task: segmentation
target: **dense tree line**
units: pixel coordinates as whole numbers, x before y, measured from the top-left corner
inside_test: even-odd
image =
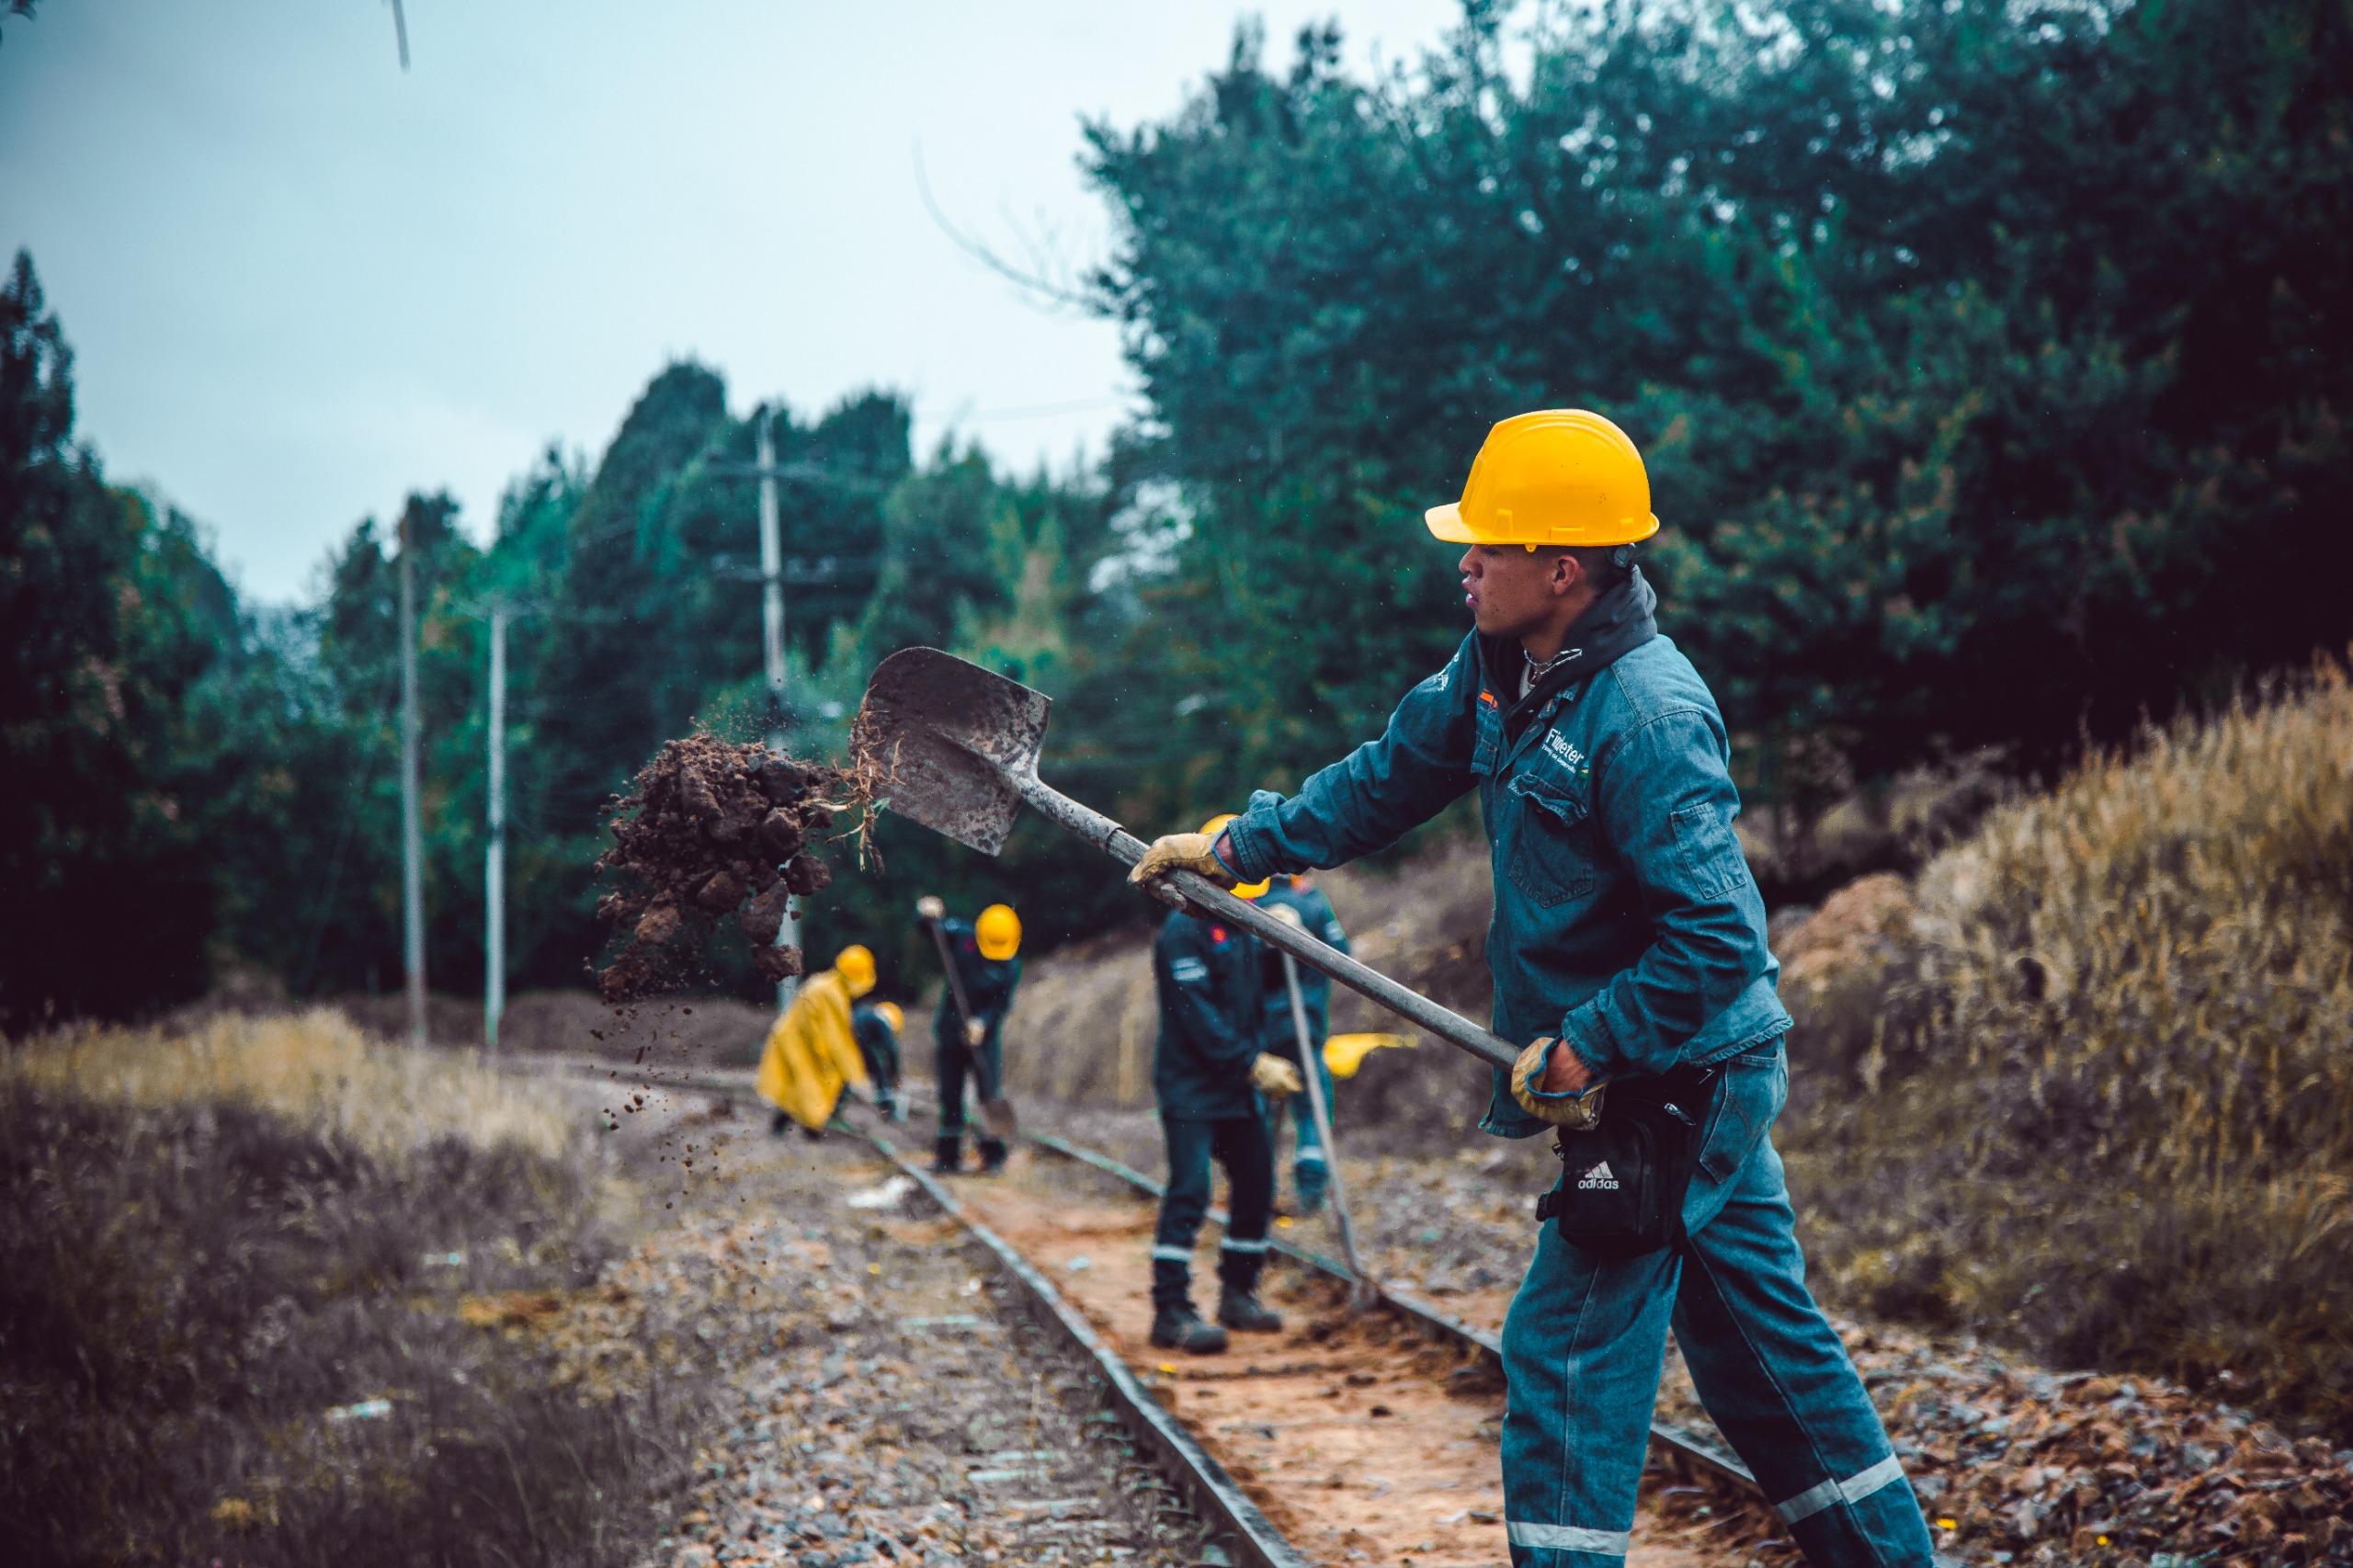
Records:
[[[1279,67],[1246,27],[1224,66],[1164,123],[1089,128],[1089,160],[1118,234],[1089,297],[1123,324],[1150,409],[1091,472],[1017,479],[969,446],[913,453],[905,403],[881,392],[773,425],[784,482],[794,745],[838,749],[866,671],[899,646],[946,645],[1019,675],[1056,697],[1050,767],[1065,788],[1144,830],[1172,827],[1300,774],[1369,733],[1460,636],[1449,551],[1422,534],[1419,509],[1455,494],[1487,424],[1520,408],[1573,403],[1608,411],[1645,447],[1665,530],[1648,554],[1666,623],[1722,695],[1751,798],[1807,806],[1963,749],[1996,746],[2022,771],[2353,636],[2353,614],[2324,570],[2347,504],[2347,288],[2353,288],[2353,19],[2322,0],[2146,0],[2136,6],[1913,0],[1506,6],[1468,0],[1460,27],[1424,58],[1371,79],[1343,70],[1337,33],[1312,28]],[[10,889],[0,996],[12,1029],[49,1010],[136,1012],[247,963],[304,994],[393,985],[399,970],[393,539],[404,525],[420,563],[432,971],[438,988],[479,984],[487,608],[512,606],[510,938],[517,985],[574,983],[597,941],[590,876],[603,805],[659,740],[699,722],[748,737],[763,721],[751,421],[703,366],[664,369],[593,464],[552,449],[508,489],[486,548],[469,542],[447,497],[420,494],[339,542],[314,601],[278,612],[240,607],[186,517],[112,485],[73,430],[70,353],[22,256],[0,299],[0,591],[9,633],[0,722],[14,800],[0,838]],[[1029,822],[995,863],[885,818],[869,876],[843,876],[813,915],[818,942],[872,941],[894,986],[922,968],[902,906],[919,890],[1015,899],[1041,945],[1136,915],[1140,907],[1081,850]],[[718,951],[716,983],[751,989],[744,954]]]

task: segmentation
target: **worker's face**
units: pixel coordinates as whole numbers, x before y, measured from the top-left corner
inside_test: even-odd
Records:
[[[1581,574],[1576,560],[1564,550],[1542,549],[1531,551],[1520,545],[1472,545],[1459,562],[1462,586],[1478,631],[1489,636],[1523,637],[1541,629],[1575,585]]]

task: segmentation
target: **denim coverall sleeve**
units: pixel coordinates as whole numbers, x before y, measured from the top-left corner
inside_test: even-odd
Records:
[[[1475,782],[1471,767],[1476,737],[1475,706],[1479,690],[1475,649],[1468,638],[1447,666],[1413,688],[1395,710],[1383,734],[1313,775],[1288,800],[1269,791],[1254,792],[1247,811],[1225,829],[1244,880],[1254,882],[1275,873],[1334,868],[1385,847],[1470,790]]]
[[[1259,1050],[1246,1018],[1234,1016],[1219,984],[1221,963],[1212,954],[1206,926],[1192,919],[1166,923],[1155,942],[1155,969],[1164,1022],[1185,1042],[1193,1057],[1215,1077],[1245,1075]]]
[[[1596,771],[1594,810],[1608,848],[1629,870],[1654,937],[1638,960],[1563,1017],[1559,1034],[1589,1066],[1608,1076],[1657,1074],[1743,1049],[1788,1027],[1773,988],[1778,971],[1767,946],[1763,903],[1732,825],[1738,805],[1721,724],[1701,710],[1681,709],[1645,722],[1631,733]]]

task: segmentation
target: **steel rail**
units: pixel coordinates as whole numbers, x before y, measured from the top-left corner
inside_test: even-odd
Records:
[[[1027,1297],[1035,1316],[1054,1328],[1081,1358],[1091,1360],[1128,1427],[1151,1452],[1193,1509],[1250,1568],[1311,1568],[1311,1560],[1283,1537],[1216,1460],[1193,1438],[1063,1296],[1048,1278],[973,1214],[928,1171],[913,1161],[882,1132],[847,1128],[874,1146],[987,1250]]]
[[[1424,1298],[1377,1280],[1365,1281],[1378,1304],[1441,1338],[1456,1342],[1501,1361],[1500,1336],[1453,1316]],[[1679,1425],[1654,1418],[1650,1426],[1651,1444],[1669,1456],[1694,1463],[1763,1497],[1765,1493],[1745,1463],[1722,1444]],[[1020,1138],[1051,1153],[1099,1170],[1157,1199],[1165,1191],[1161,1182],[1102,1153],[1047,1132],[1022,1130]],[[868,1129],[849,1130],[875,1143],[967,1227],[981,1230],[930,1173],[907,1161],[895,1145]],[[1360,1283],[1340,1260],[1278,1238],[1269,1238],[1270,1250],[1352,1287]],[[736,1092],[748,1085],[684,1075],[656,1086],[707,1092]],[[1000,1238],[988,1243],[1003,1257],[1018,1257]],[[1223,1228],[1228,1217],[1222,1209],[1211,1208],[1207,1217]],[[1109,1355],[1093,1341],[1085,1346],[1089,1354]],[[578,1072],[583,1064],[574,1058],[564,1064]],[[1054,1288],[1040,1275],[1039,1281],[1050,1293]]]
[[[1339,1260],[1277,1238],[1269,1238],[1272,1250],[1349,1285],[1370,1290],[1377,1305],[1412,1322],[1438,1337],[1471,1346],[1501,1363],[1502,1348],[1499,1336],[1450,1315],[1424,1299],[1377,1280],[1358,1280]],[[1764,1492],[1745,1462],[1719,1443],[1677,1424],[1654,1419],[1650,1426],[1651,1443],[1669,1455],[1693,1462],[1762,1496]],[[1158,1199],[1165,1190],[1161,1183],[1113,1158],[1049,1133],[1030,1131],[1022,1134],[1028,1141],[1052,1153],[1096,1168]],[[1224,1210],[1212,1208],[1208,1217],[1223,1228],[1228,1221]]]

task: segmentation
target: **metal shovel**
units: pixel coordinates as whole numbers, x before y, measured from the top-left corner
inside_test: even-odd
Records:
[[[1024,802],[1127,866],[1139,861],[1147,846],[1112,820],[1044,785],[1037,770],[1051,702],[1044,694],[934,648],[913,648],[892,654],[871,675],[853,733],[852,755],[886,808],[988,855],[999,852]],[[1510,1071],[1518,1048],[1188,871],[1162,878],[1155,894],[1241,928],[1492,1066]],[[1598,1119],[1602,1091],[1597,1087],[1579,1100],[1583,1126]]]

